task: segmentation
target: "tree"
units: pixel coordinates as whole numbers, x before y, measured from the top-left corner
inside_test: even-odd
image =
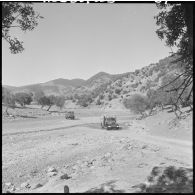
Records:
[[[32,101],[32,97],[31,94],[26,93],[22,92],[19,92],[15,94],[15,101],[21,105],[23,108],[25,105],[29,105]]]
[[[86,94],[87,95],[81,95],[78,100],[77,104],[81,106],[86,107],[91,103],[92,103],[93,100],[92,100],[91,96]]]
[[[56,96],[52,95],[51,95],[47,97],[48,99],[48,106],[49,106],[47,110],[48,112],[52,105],[55,105],[56,101]]]
[[[37,104],[40,98],[45,96],[44,92],[42,90],[38,90],[36,91],[35,92],[33,98],[35,102],[36,100]]]
[[[24,50],[23,46],[23,42],[19,41],[17,38],[13,37],[10,36],[10,29],[13,28],[18,28],[25,32],[28,31],[32,31],[38,24],[38,19],[43,18],[42,16],[35,12],[32,6],[32,3],[28,2],[29,3],[19,2],[2,2],[2,38],[9,43],[11,53],[15,54],[23,51]]]
[[[144,111],[146,111],[148,107],[148,102],[147,97],[139,94],[136,94],[132,95],[129,99],[125,99],[123,103],[124,103],[124,106],[134,112],[134,113],[143,115]]]
[[[8,108],[15,108],[15,98],[13,94],[8,90],[6,88],[2,87],[2,101],[6,107],[6,114],[9,115],[8,110]]]
[[[49,99],[48,97],[44,96],[43,97],[39,97],[39,99],[37,99],[38,105],[39,103],[42,107],[41,108],[45,107],[43,106],[48,106],[50,104]]]
[[[57,96],[55,101],[55,105],[61,109],[62,109],[65,103],[65,99],[64,96]]]
[[[182,72],[172,81],[170,83],[178,79],[182,76],[184,82],[175,89],[173,89],[179,93],[177,100],[176,98],[175,104],[179,104],[179,101],[183,101],[182,96],[186,88],[190,87],[188,95],[186,99],[188,101],[192,97],[193,85],[192,86],[193,80],[193,3],[168,3],[166,4],[158,3],[157,6],[162,11],[155,17],[157,26],[159,26],[156,32],[160,39],[165,39],[166,44],[170,47],[175,46],[179,49],[176,53],[178,55],[177,59],[171,63],[182,62]]]

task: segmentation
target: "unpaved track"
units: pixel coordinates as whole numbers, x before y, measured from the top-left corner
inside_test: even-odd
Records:
[[[42,183],[44,186],[35,190],[17,189],[21,192],[63,192],[63,186],[67,184],[70,188],[70,192],[83,192],[103,187],[109,188],[110,192],[133,192],[132,186],[144,182],[153,167],[158,166],[162,164],[167,166],[172,165],[188,167],[192,167],[192,143],[189,141],[178,140],[159,137],[150,135],[147,127],[140,126],[139,122],[135,122],[129,127],[125,126],[122,130],[116,131],[107,131],[98,127],[100,117],[86,117],[79,120],[71,121],[63,120],[65,119],[60,117],[51,120],[37,121],[22,123],[20,127],[16,125],[8,123],[3,125],[3,183],[8,182],[12,182],[18,187],[22,182],[27,181],[31,183]],[[52,165],[58,169],[58,175],[49,179],[46,172],[47,167]],[[67,173],[72,177],[68,180],[60,180],[59,177],[61,173]]]

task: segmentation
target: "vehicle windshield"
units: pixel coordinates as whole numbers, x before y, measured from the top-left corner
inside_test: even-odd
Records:
[[[108,123],[106,124],[116,124],[116,119],[114,118],[107,118],[106,122]]]

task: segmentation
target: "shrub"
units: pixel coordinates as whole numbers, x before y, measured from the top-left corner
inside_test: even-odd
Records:
[[[81,106],[86,107],[91,103],[92,103],[93,100],[90,95],[84,95],[80,96],[80,97],[77,103],[77,104]]]
[[[124,89],[123,94],[127,94],[129,92],[125,90]]]
[[[139,94],[136,94],[132,95],[129,99],[125,99],[123,103],[124,103],[124,106],[132,111],[137,114],[142,114],[143,116],[143,112],[148,108],[148,102],[147,97]]]
[[[112,97],[113,99],[117,98],[117,95],[115,93]]]
[[[133,84],[131,84],[132,89],[133,88],[138,88],[136,87],[140,84],[137,82]]]
[[[104,95],[102,94],[100,95],[99,96],[100,99],[104,99]]]
[[[118,94],[120,94],[121,90],[122,89],[117,88],[116,90],[115,88],[115,93]]]
[[[144,92],[146,89],[145,85],[144,87],[143,85],[140,89],[141,92]]]
[[[101,105],[101,102],[99,98],[96,103],[96,105]]]
[[[108,96],[108,100],[111,101],[112,99],[112,97],[110,93]]]

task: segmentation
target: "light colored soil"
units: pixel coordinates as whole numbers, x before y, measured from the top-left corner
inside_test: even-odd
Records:
[[[142,120],[136,120],[126,111],[109,111],[109,114],[115,114],[122,129],[114,131],[109,131],[100,128],[100,116],[105,113],[98,111],[85,109],[77,111],[78,120],[65,120],[64,116],[52,116],[48,117],[22,120],[3,121],[2,169],[3,171],[2,183],[3,191],[6,190],[6,183],[10,182],[17,186],[15,192],[63,192],[64,185],[68,185],[71,192],[79,192],[94,191],[98,189],[111,192],[135,192],[134,186],[144,182],[154,166],[166,165],[167,166],[172,165],[180,167],[187,167],[192,168],[192,114],[182,120],[176,127],[169,124],[174,117],[173,113],[168,113],[165,111]],[[43,186],[36,189],[28,188],[21,188],[22,182],[29,182],[31,186],[40,182]],[[47,171],[51,166],[57,168],[57,176],[49,177]],[[63,173],[66,173],[71,177],[66,180],[59,179]]]

